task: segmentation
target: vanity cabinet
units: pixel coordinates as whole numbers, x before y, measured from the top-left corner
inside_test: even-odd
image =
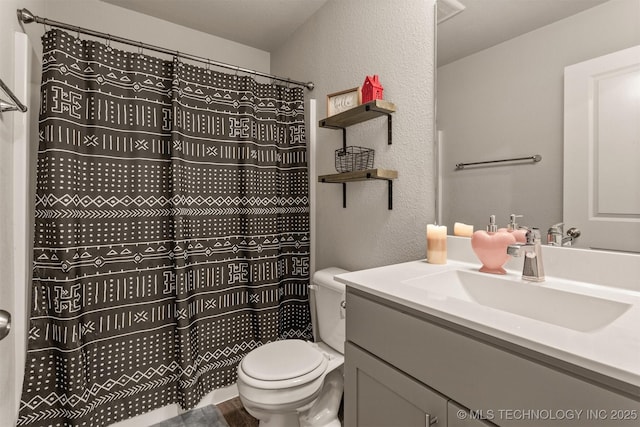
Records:
[[[640,397],[632,388],[625,390],[624,384],[615,384],[610,378],[580,371],[580,368],[515,345],[373,295],[361,290],[347,287],[347,327],[345,359],[345,423],[346,427],[384,425],[425,426],[425,415],[438,419],[436,426],[471,426],[490,425],[527,427],[602,426],[638,426],[640,418]]]

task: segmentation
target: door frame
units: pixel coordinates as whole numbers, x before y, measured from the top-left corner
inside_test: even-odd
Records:
[[[18,98],[30,106],[26,113],[15,112],[13,119],[13,148],[12,201],[13,208],[12,215],[13,237],[12,241],[13,277],[8,286],[13,286],[14,301],[13,299],[11,332],[13,335],[14,355],[13,396],[14,400],[13,411],[14,423],[17,419],[24,374],[24,367],[26,356],[26,327],[29,315],[28,298],[31,281],[32,235],[33,211],[31,207],[33,196],[30,128],[31,118],[37,118],[37,103],[31,102],[29,84],[31,74],[29,41],[27,34],[15,31],[14,42],[14,92]]]

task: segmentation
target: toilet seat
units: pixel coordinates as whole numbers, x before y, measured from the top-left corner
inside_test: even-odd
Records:
[[[320,377],[325,372],[328,365],[327,357],[314,345],[302,340],[282,340],[266,344],[248,353],[239,365],[238,374],[241,380],[253,387],[265,389],[280,389],[297,386],[311,382]]]
[[[264,345],[249,353],[242,361],[242,367],[245,373],[255,379],[269,381],[276,381],[289,379],[299,377],[308,373],[314,370],[321,364],[323,357],[322,353],[304,341],[300,340],[283,340],[272,342]]]

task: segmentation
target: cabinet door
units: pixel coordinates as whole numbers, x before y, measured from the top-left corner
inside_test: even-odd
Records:
[[[447,426],[447,400],[441,395],[398,370],[383,362],[348,341],[345,347],[345,427],[384,427],[395,426],[412,427]]]
[[[448,403],[448,422],[447,427],[485,427],[496,426],[493,423],[480,419],[478,414],[472,414],[466,409],[460,406],[453,401],[449,400]]]

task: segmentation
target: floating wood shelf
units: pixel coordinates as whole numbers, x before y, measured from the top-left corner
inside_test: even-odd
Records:
[[[327,183],[340,183],[362,181],[370,179],[391,180],[397,178],[398,172],[394,170],[378,169],[369,169],[358,171],[341,173],[319,176],[317,181]]]
[[[383,100],[378,99],[358,106],[326,118],[319,121],[319,126],[324,128],[337,129],[341,129],[343,136],[343,151],[347,148],[346,128],[350,126],[383,116],[387,116],[388,126],[388,144],[391,145],[392,141],[392,113],[396,111],[396,107],[393,103]],[[319,176],[318,181],[324,183],[341,183],[343,191],[343,207],[346,208],[346,183],[351,182],[371,180],[386,180],[388,184],[388,209],[392,210],[392,180],[398,177],[397,171],[381,169],[368,169],[366,170],[326,175]]]
[[[373,119],[382,116],[387,116],[388,120],[388,144],[391,145],[392,141],[392,118],[391,113],[395,112],[396,108],[393,103],[383,100],[378,99],[358,106],[326,118],[319,121],[319,126],[324,128],[337,129],[341,129],[346,132],[347,127]],[[343,135],[343,140],[347,137]]]
[[[366,121],[379,116],[388,115],[396,111],[396,107],[393,103],[383,100],[378,99],[355,107],[326,118],[319,121],[319,126],[322,127],[340,129]]]
[[[343,183],[343,207],[346,208],[346,183],[351,182],[371,180],[375,179],[380,180],[386,180],[388,183],[388,209],[392,211],[393,205],[392,201],[393,189],[392,180],[398,177],[398,172],[394,170],[378,169],[369,169],[367,170],[357,171],[326,175],[322,175],[318,177],[318,181],[324,183]]]

